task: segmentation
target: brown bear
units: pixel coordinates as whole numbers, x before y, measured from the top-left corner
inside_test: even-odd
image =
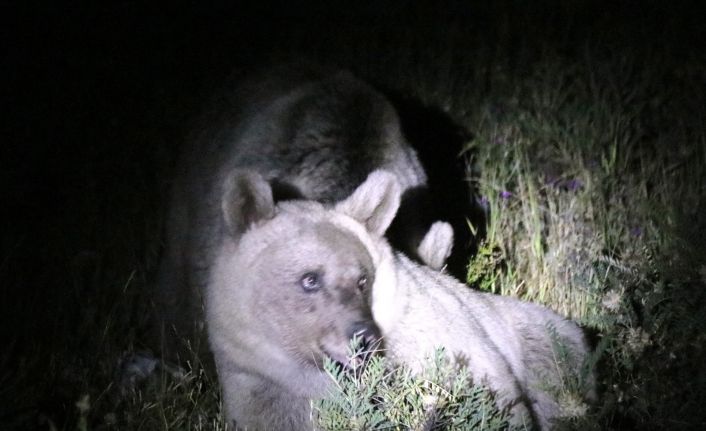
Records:
[[[221,207],[227,232],[215,252],[215,258],[210,268],[205,295],[208,333],[222,388],[227,417],[239,428],[253,430],[311,430],[310,399],[324,396],[332,380],[322,369],[324,357],[328,357],[342,364],[348,363],[347,351],[351,338],[357,336],[372,343],[377,337],[377,328],[372,319],[371,294],[381,257],[376,250],[387,250],[382,238],[399,205],[399,187],[392,175],[375,173],[347,199],[330,208],[312,201],[292,201],[275,204],[270,184],[258,173],[236,170],[228,179]]]

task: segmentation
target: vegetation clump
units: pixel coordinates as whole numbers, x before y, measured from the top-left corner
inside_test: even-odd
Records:
[[[490,391],[481,385],[474,385],[470,375],[465,367],[453,363],[441,348],[430,358],[423,373],[415,376],[407,367],[391,367],[383,355],[373,355],[366,361],[360,361],[349,367],[343,367],[331,361],[326,361],[325,368],[336,384],[330,397],[313,402],[314,415],[318,429],[333,430],[500,430],[508,429],[507,413],[498,409]],[[352,343],[351,357],[360,357],[366,355]]]

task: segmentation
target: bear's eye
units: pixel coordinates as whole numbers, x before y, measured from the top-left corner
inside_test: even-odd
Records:
[[[366,288],[368,280],[366,275],[364,275],[359,278],[357,283],[359,290],[363,290]]]
[[[304,274],[300,280],[300,284],[304,291],[309,292],[313,292],[319,290],[321,287],[321,278],[319,274],[315,272],[309,272]]]

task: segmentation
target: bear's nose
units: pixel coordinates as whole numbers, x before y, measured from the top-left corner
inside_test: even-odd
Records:
[[[349,327],[348,334],[349,339],[353,339],[355,337],[359,338],[363,343],[369,346],[376,342],[380,339],[380,335],[379,330],[377,326],[372,320],[367,320],[365,321],[359,321],[354,323]]]

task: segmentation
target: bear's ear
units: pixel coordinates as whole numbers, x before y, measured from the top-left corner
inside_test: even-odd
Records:
[[[227,178],[224,184],[221,206],[224,221],[231,236],[241,234],[256,222],[274,217],[275,208],[271,186],[261,175],[255,172],[246,170],[234,170]]]
[[[446,222],[438,221],[431,225],[430,229],[424,237],[417,249],[418,255],[422,262],[433,269],[437,270],[441,270],[450,254],[453,246],[453,230],[450,224]]]
[[[364,182],[345,200],[337,204],[335,209],[353,218],[363,224],[368,231],[379,236],[383,235],[392,221],[400,205],[400,186],[395,176],[387,171],[378,170],[372,172]]]

